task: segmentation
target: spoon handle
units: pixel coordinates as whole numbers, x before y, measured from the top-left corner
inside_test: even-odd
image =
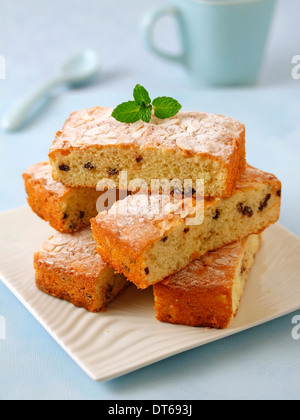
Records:
[[[13,131],[17,130],[22,126],[26,119],[28,115],[37,101],[44,97],[51,89],[61,83],[62,81],[60,77],[57,77],[40,86],[28,95],[26,96],[10,110],[3,116],[1,123],[2,129],[9,131]]]

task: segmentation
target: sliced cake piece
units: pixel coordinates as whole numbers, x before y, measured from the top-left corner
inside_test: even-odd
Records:
[[[144,289],[162,280],[166,277],[184,268],[190,263],[203,255],[208,251],[218,249],[227,244],[238,241],[251,234],[258,234],[278,220],[280,212],[281,196],[281,184],[275,176],[248,166],[241,178],[233,195],[225,199],[210,199],[194,206],[189,204],[185,206],[184,211],[177,211],[182,205],[182,198],[175,197],[170,206],[170,196],[137,194],[115,203],[109,211],[99,213],[97,217],[91,220],[93,234],[97,244],[97,248],[103,259],[111,264],[117,272],[122,273],[138,287]],[[195,221],[190,218],[200,215]],[[202,224],[200,213],[204,213]]]
[[[49,222],[52,227],[58,231],[68,233],[76,232],[90,225],[90,219],[97,215],[96,203],[101,194],[94,189],[88,188],[71,188],[53,180],[52,175],[52,169],[48,162],[43,162],[30,167],[23,175],[26,190],[28,197],[28,202],[33,211],[44,220]]]
[[[260,235],[251,235],[239,242],[225,246],[218,250],[210,252],[179,272],[167,278],[153,287],[156,316],[159,321],[196,327],[208,327],[220,329],[227,328],[233,318],[237,313],[243,292],[248,279],[249,272],[254,262],[255,256],[259,249],[261,240]]]
[[[230,196],[241,174],[245,168],[245,126],[233,119],[222,116],[196,112],[181,112],[171,119],[163,120],[153,117],[149,124],[140,121],[133,124],[120,123],[111,116],[113,109],[96,107],[92,109],[86,109],[72,114],[56,137],[49,154],[50,162],[53,168],[53,175],[56,180],[72,187],[96,187],[98,181],[105,179],[114,180],[117,189],[131,190],[130,186],[124,186],[119,174],[126,172],[128,185],[137,178],[146,182],[150,191],[152,179],[178,179],[184,186],[184,180],[205,179],[205,195],[216,197]]]
[[[96,245],[93,239],[91,229],[89,228],[73,234],[57,233],[44,243],[40,251],[34,254],[34,263],[36,282],[37,287],[42,291],[50,295],[70,302],[75,306],[84,308],[91,312],[97,312],[104,311],[109,303],[130,284],[123,275],[115,273],[113,269],[106,263],[101,258],[96,249]]]

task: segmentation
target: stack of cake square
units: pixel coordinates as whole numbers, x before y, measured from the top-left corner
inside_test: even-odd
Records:
[[[45,292],[92,311],[100,311],[130,283],[141,289],[153,287],[156,314],[159,321],[201,327],[226,328],[237,312],[250,270],[261,243],[261,233],[279,218],[281,199],[281,182],[273,175],[247,165],[245,154],[245,126],[237,121],[227,117],[197,112],[181,112],[171,119],[163,120],[153,117],[149,124],[140,121],[132,124],[119,123],[111,115],[113,109],[96,107],[73,113],[57,135],[49,153],[49,163],[39,164],[25,172],[24,177],[29,203],[33,210],[60,233],[49,239],[35,256],[36,282],[38,287]],[[104,211],[96,212],[96,202],[108,191],[95,191],[99,182],[115,192],[121,191]],[[204,180],[204,190],[199,193],[197,180]]]

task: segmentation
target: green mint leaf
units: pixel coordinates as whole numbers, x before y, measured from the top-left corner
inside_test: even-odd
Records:
[[[140,120],[140,105],[138,104],[134,101],[130,101],[121,104],[113,111],[112,116],[114,118],[118,121],[124,123],[132,123],[136,122]]]
[[[133,94],[135,101],[138,105],[146,107],[150,104],[151,104],[151,100],[149,94],[146,89],[142,86],[138,84],[135,88]]]
[[[146,108],[141,107],[140,112],[140,119],[145,122],[148,123],[150,123],[152,115],[152,109],[153,109],[152,105],[150,105]]]
[[[173,98],[167,97],[160,97],[155,99],[152,104],[148,91],[141,85],[137,84],[134,89],[133,95],[135,100],[133,101],[124,102],[112,111],[112,117],[120,122],[127,123],[134,123],[141,120],[147,123],[151,123],[152,111],[157,118],[164,119],[170,118],[176,115],[182,108],[181,104]]]
[[[180,111],[182,107],[179,103],[179,102],[172,98],[168,97],[162,97],[155,99],[153,102],[154,113],[157,118],[163,119],[170,118],[174,116]]]

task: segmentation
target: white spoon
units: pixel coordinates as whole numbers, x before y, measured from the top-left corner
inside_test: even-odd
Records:
[[[58,75],[44,85],[38,88],[30,94],[22,99],[19,103],[3,116],[1,123],[2,128],[9,131],[13,131],[17,130],[22,126],[36,102],[48,94],[51,89],[61,84],[78,85],[88,82],[99,71],[100,61],[98,53],[93,50],[87,49],[73,56],[62,65]]]

